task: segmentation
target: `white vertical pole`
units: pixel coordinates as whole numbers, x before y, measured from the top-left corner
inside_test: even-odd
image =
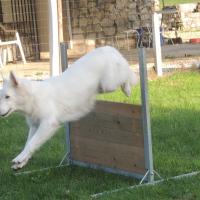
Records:
[[[69,48],[72,49],[73,49],[73,38],[72,31],[71,22],[70,7],[69,0],[66,0],[67,14],[68,29],[69,34],[70,42]]]
[[[63,14],[62,10],[63,12],[62,4],[62,0],[57,0],[58,8],[58,23],[59,37],[59,42],[63,42],[64,41],[63,30]]]
[[[58,21],[57,3],[57,0],[48,0],[49,8],[49,40],[50,56],[50,60],[51,76],[58,76],[60,73],[60,59],[59,42],[59,38]]]
[[[157,71],[157,75],[160,76],[162,76],[162,63],[161,46],[160,31],[159,14],[155,12],[155,14],[154,12],[152,17],[153,37],[153,46],[154,50],[155,66]]]

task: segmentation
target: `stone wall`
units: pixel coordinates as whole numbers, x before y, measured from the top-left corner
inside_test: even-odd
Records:
[[[186,4],[182,4],[178,6],[178,9],[181,14],[181,19],[183,26],[184,30],[200,30],[200,3],[190,3]]]
[[[166,6],[165,11],[168,10],[174,10],[177,12],[171,12],[163,14],[163,16],[162,20],[164,28],[166,28],[170,30],[173,28],[175,28],[187,31],[196,30],[200,30],[200,4],[194,3],[187,3],[185,4],[181,4],[177,6],[167,7]]]
[[[75,0],[71,0],[70,3],[72,29],[74,45],[79,45],[79,51],[82,43],[86,44],[85,49],[88,44],[95,46],[115,43],[117,38],[118,45],[122,46],[125,45],[124,41],[125,33],[124,31],[135,28],[138,28],[144,26],[151,26],[151,16],[153,11],[159,9],[159,0]],[[134,46],[134,40],[132,40],[130,45]]]

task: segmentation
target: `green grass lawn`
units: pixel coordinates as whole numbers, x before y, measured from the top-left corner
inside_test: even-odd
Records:
[[[195,3],[200,1],[198,0],[164,0],[165,6],[174,5],[176,5],[184,3]],[[162,5],[162,0],[160,0],[160,4]]]
[[[198,170],[200,169],[200,108],[199,104],[200,100],[200,75],[198,71],[177,73],[171,76],[149,82],[149,86],[153,142],[154,164],[156,170],[165,178]],[[15,114],[5,119],[0,119],[0,200],[22,200],[51,199],[55,200],[66,199],[72,200],[81,199],[79,200],[90,199],[91,194],[117,188],[130,186],[138,183],[138,181],[125,177],[109,174],[99,171],[75,167],[65,167],[27,175],[15,176],[12,170],[10,161],[18,154],[23,147],[26,137],[27,128],[25,122],[24,117],[19,114]],[[114,200],[118,199],[125,200],[133,199],[144,200],[167,199],[196,200],[200,199],[200,176],[174,181],[168,181],[158,185],[134,190],[128,190],[110,195],[106,195],[98,199],[105,199]],[[24,170],[37,169],[44,167],[53,166],[57,165],[63,156],[65,148],[64,139],[64,130],[62,127],[56,136],[51,140],[38,152],[33,157]],[[127,98],[119,91],[112,94],[103,95],[98,98],[102,99],[124,102],[129,102],[140,103],[140,88],[138,87],[133,90],[132,98]]]

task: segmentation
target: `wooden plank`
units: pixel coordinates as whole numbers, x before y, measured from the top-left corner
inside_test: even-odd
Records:
[[[104,142],[110,142],[118,144],[122,144],[126,145],[139,147],[143,148],[144,146],[144,138],[142,134],[134,133],[133,135],[133,132],[116,129],[107,128],[99,126],[80,126],[82,127],[71,129],[71,131],[70,132],[74,134],[71,134],[71,139],[74,140],[78,139],[78,137],[81,137],[88,138]]]
[[[137,106],[129,104],[116,103],[110,102],[98,101],[95,110],[87,116],[77,122],[71,123],[71,159],[89,163],[96,164],[107,167],[138,173],[145,173],[144,143],[144,139],[142,125],[142,115],[141,106]]]
[[[77,122],[75,122],[71,123],[72,128],[84,127],[87,126],[99,127],[103,127],[107,128],[116,129],[133,132],[136,133],[142,133],[142,121],[138,119],[133,119],[130,117],[126,117],[118,115],[109,114],[105,113],[93,113],[95,112],[91,113],[82,119]]]
[[[72,141],[73,148],[71,151],[71,155],[73,160],[77,160],[82,161],[88,163],[98,164],[117,169],[125,170],[131,172],[144,173],[145,171],[144,153],[144,149],[143,148],[139,148],[132,146],[130,146],[102,141],[95,140],[82,137],[77,137],[76,141]]]
[[[140,105],[136,105],[121,103],[114,102],[102,101],[97,101],[95,109],[95,112],[100,113],[111,113],[116,115],[125,116],[131,117],[135,119],[140,119],[142,118],[142,114],[141,107]]]

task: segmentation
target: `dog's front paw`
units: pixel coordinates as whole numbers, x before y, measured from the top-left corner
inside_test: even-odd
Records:
[[[22,151],[17,157],[12,160],[13,166],[12,164],[12,169],[17,170],[23,168],[27,163],[31,156],[30,155],[27,151]]]
[[[17,163],[13,164],[11,168],[14,170],[18,170],[22,168],[27,164],[28,160],[24,160],[23,162],[19,163]]]

